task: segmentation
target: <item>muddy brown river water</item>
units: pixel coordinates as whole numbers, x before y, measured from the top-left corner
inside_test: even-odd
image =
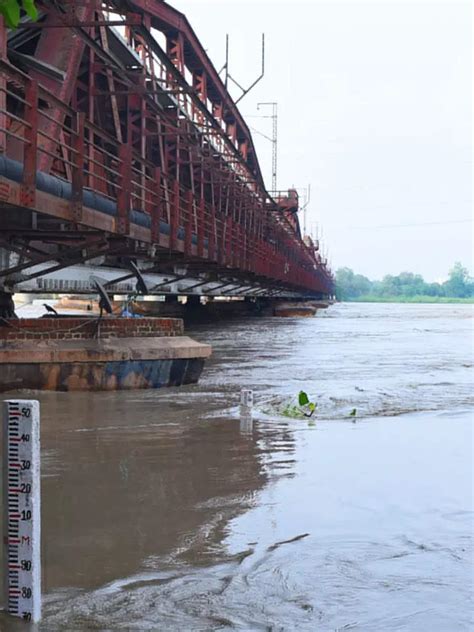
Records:
[[[212,344],[215,350],[198,386],[150,391],[81,394],[47,393],[25,395],[40,399],[42,416],[42,506],[44,619],[37,627],[0,616],[0,630],[157,630],[162,631],[258,630],[458,632],[472,630],[473,439],[472,307],[467,305],[376,305],[338,304],[313,319],[254,319],[188,328],[189,335]],[[283,406],[302,389],[319,401],[316,423],[281,416]],[[240,387],[255,390],[254,428],[240,427],[237,406]],[[358,409],[355,424],[348,415],[353,408]]]

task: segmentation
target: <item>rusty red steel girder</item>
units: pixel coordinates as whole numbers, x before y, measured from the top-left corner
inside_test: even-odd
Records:
[[[266,192],[250,131],[185,16],[161,0],[112,0],[105,2],[39,2],[40,20],[10,33],[0,26],[0,157],[4,157],[4,172],[0,171],[0,211],[15,206],[34,211],[50,226],[53,220],[72,229],[98,231],[156,247],[156,252],[177,253],[186,261],[240,273],[305,293],[333,293],[333,277],[316,251],[304,243],[286,207]],[[8,175],[20,166],[20,176]]]

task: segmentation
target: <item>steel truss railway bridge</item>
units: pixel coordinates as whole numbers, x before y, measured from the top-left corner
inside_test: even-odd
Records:
[[[128,293],[136,287],[131,261],[140,269],[151,294],[191,294],[225,296],[323,297],[333,294],[333,278],[318,250],[318,244],[301,235],[297,216],[298,198],[295,190],[283,192],[266,190],[249,129],[185,16],[160,0],[65,0],[38,1],[39,20],[33,23],[25,15],[16,31],[0,27],[0,294],[20,292],[92,292],[91,276],[99,276],[113,293]]]

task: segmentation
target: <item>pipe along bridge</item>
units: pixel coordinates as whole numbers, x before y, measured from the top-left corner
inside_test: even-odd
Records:
[[[295,190],[267,192],[248,127],[185,16],[161,0],[56,1],[38,1],[39,19],[34,23],[25,15],[15,31],[0,25],[0,294],[10,295],[15,292],[95,292],[91,279],[98,276],[113,293],[128,293],[135,288],[136,271],[140,271],[149,294],[193,294],[215,296],[258,296],[296,298],[322,298],[333,294],[333,278],[315,243],[301,235],[298,219],[298,196]]]

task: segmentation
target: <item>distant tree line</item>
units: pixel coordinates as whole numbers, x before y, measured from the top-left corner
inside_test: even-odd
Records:
[[[380,281],[373,281],[360,274],[356,274],[348,267],[341,268],[336,271],[336,295],[338,299],[343,301],[360,300],[386,300],[391,299],[412,300],[416,297],[438,299],[474,299],[474,279],[470,276],[468,271],[461,263],[457,262],[450,271],[448,278],[444,283],[427,283],[421,275],[408,272],[403,272],[396,276],[387,275]]]

